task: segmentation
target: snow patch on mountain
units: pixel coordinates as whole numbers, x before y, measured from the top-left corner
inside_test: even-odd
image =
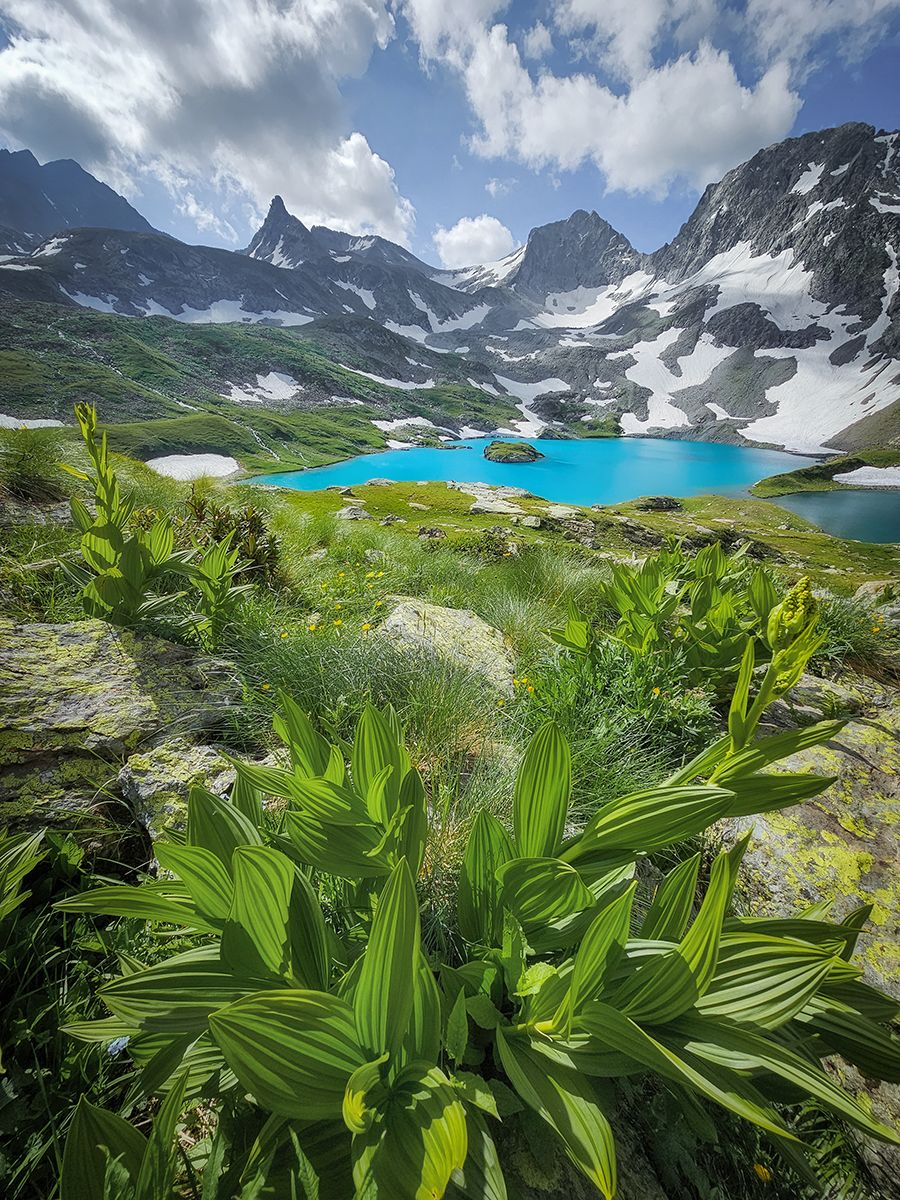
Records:
[[[808,193],[817,186],[822,176],[825,167],[825,163],[816,163],[810,162],[807,169],[796,182],[790,190],[793,193],[804,195]]]
[[[676,376],[660,358],[661,353],[678,340],[683,331],[675,326],[662,332],[656,339],[639,342],[627,352],[638,361],[625,371],[626,378],[652,392],[647,402],[648,418],[642,421],[634,412],[624,413],[621,419],[622,429],[629,434],[641,434],[653,429],[685,428],[691,424],[687,414],[677,406],[677,393],[683,389],[705,383],[718,365],[735,352],[731,347],[717,346],[709,335],[701,335],[692,353],[676,358],[680,374]]]
[[[569,383],[559,378],[549,378],[534,382],[521,381],[495,374],[495,377],[508,393],[526,402],[532,401],[543,394],[565,392],[571,390]]]
[[[257,382],[256,386],[230,384],[228,393],[222,393],[223,397],[237,403],[264,403],[273,401],[293,399],[305,387],[288,374],[272,371],[265,375],[257,374],[256,378]]]
[[[336,280],[335,285],[343,289],[355,293],[364,303],[370,309],[374,309],[376,304],[374,291],[361,288],[355,284],[340,280]]]
[[[437,386],[435,381],[432,377],[423,383],[387,378],[342,364],[338,364],[345,370],[385,386],[405,390],[422,390],[431,389]]]

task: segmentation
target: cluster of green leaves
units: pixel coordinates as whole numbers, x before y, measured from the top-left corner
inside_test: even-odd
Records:
[[[195,482],[186,503],[187,515],[181,527],[195,543],[203,547],[218,543],[230,536],[243,565],[243,572],[257,582],[270,582],[277,576],[279,562],[279,543],[269,527],[262,512],[251,504],[237,509],[211,501]]]
[[[769,572],[751,562],[743,549],[729,556],[716,541],[690,557],[679,546],[650,557],[639,567],[613,563],[610,580],[600,586],[601,599],[617,620],[609,635],[640,656],[682,654],[689,682],[731,678],[739,665],[748,637],[764,637],[770,612],[778,602],[778,591]],[[554,640],[571,651],[591,656],[599,638],[589,622],[575,612],[563,628],[549,631]]]
[[[136,517],[133,499],[122,496],[116,471],[110,463],[106,432],[98,437],[96,409],[92,405],[78,404],[75,411],[94,476],[63,463],[64,470],[93,486],[95,513],[77,496],[70,499],[72,516],[82,534],[80,548],[83,564],[65,567],[80,582],[85,612],[118,625],[130,625],[157,615],[175,616],[177,603],[185,596],[196,602],[196,610],[181,620],[207,649],[216,648],[227,623],[233,618],[239,599],[253,584],[235,582],[238,575],[250,568],[240,557],[240,548],[230,546],[236,530],[234,526],[219,540],[185,549],[176,548],[176,532],[169,515],[144,511]],[[181,584],[188,585],[180,590],[156,590],[176,587]]]
[[[136,917],[194,933],[201,944],[147,968],[135,963],[99,990],[112,1017],[70,1029],[85,1040],[127,1039],[143,1093],[189,1100],[248,1094],[266,1119],[243,1167],[244,1183],[260,1177],[274,1187],[287,1150],[298,1194],[366,1200],[424,1200],[452,1193],[474,1200],[503,1200],[507,1191],[491,1125],[523,1107],[544,1121],[572,1162],[608,1199],[617,1191],[612,1080],[651,1074],[700,1125],[713,1128],[704,1104],[710,1101],[759,1126],[796,1170],[809,1172],[799,1142],[775,1106],[776,1101],[805,1094],[872,1136],[897,1141],[823,1072],[818,1060],[836,1051],[874,1077],[900,1080],[900,1049],[887,1028],[898,1006],[863,982],[851,958],[869,906],[833,923],[823,905],[787,920],[730,916],[731,899],[746,840],[714,858],[702,904],[694,912],[701,856],[686,859],[664,878],[642,920],[633,912],[637,862],[701,833],[718,820],[783,808],[818,795],[832,780],[770,770],[786,756],[834,737],[840,721],[760,738],[757,726],[765,704],[793,685],[815,642],[815,610],[807,589],[799,585],[769,615],[770,664],[755,696],[753,643],[744,649],[726,735],[657,787],[619,797],[593,814],[578,833],[569,828],[571,777],[569,746],[552,721],[535,734],[517,775],[510,832],[486,810],[472,824],[459,881],[457,928],[468,953],[462,961],[437,961],[423,937],[415,880],[421,870],[428,824],[426,793],[393,710],[365,709],[351,746],[326,740],[286,695],[274,726],[291,753],[289,769],[239,763],[230,800],[193,789],[185,839],[156,843],[163,876],[138,886],[106,886],[61,904],[65,911]],[[84,1172],[102,1144],[128,1183],[118,1194],[150,1199],[136,1154],[109,1128],[66,1154],[66,1170]],[[277,800],[277,818],[266,817],[266,796]]]

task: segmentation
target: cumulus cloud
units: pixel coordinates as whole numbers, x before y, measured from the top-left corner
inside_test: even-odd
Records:
[[[10,42],[0,53],[0,129],[12,143],[30,146],[41,157],[71,156],[113,185],[134,194],[144,172],[167,181],[179,208],[196,220],[199,229],[212,228],[196,198],[201,185],[214,188],[242,213],[248,201],[262,211],[276,191],[303,220],[340,226],[352,232],[374,231],[407,243],[415,217],[411,204],[399,193],[392,169],[346,121],[339,83],[366,71],[373,49],[385,46],[395,32],[393,19],[385,0],[156,0],[2,0]]]
[[[432,237],[442,265],[447,268],[457,268],[501,259],[515,248],[515,241],[510,230],[494,217],[485,214],[474,217],[463,217],[450,228],[438,227]]]
[[[489,0],[462,0],[451,6],[440,0],[400,0],[425,61],[438,60],[459,74],[477,127],[470,148],[485,158],[513,158],[535,169],[572,170],[593,162],[609,188],[662,194],[673,186],[701,187],[764,146],[787,135],[802,104],[798,89],[825,38],[840,35],[843,53],[870,44],[900,7],[899,0],[748,0],[743,12],[725,0],[563,0],[552,6],[554,32],[584,69],[563,75],[526,65],[532,55],[531,31],[517,38],[500,20],[509,5]],[[757,66],[756,78],[740,80],[726,46],[735,43]]]
[[[541,60],[553,52],[553,44],[551,32],[543,22],[539,21],[525,33],[523,40],[523,52],[528,59]]]

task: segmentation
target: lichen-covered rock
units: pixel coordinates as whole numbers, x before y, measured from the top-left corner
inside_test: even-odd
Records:
[[[116,754],[177,721],[202,729],[221,723],[223,712],[237,697],[229,669],[222,663],[156,637],[116,628],[100,621],[91,620],[69,624],[22,624],[0,619],[0,746],[6,759],[19,760],[32,753],[73,749]]]
[[[222,663],[156,637],[119,629],[96,620],[63,625],[0,622],[0,823],[52,822],[117,800],[116,777],[124,755],[175,726],[184,734],[218,726],[240,694],[229,668]]]
[[[514,661],[502,633],[471,611],[443,607],[416,598],[398,597],[392,611],[379,629],[379,635],[399,649],[422,652],[466,668],[482,676],[496,689],[511,695],[513,688]]]
[[[900,710],[899,701],[872,719],[851,720],[836,738],[825,745],[800,752],[778,764],[778,770],[834,776],[836,780],[821,796],[782,811],[724,823],[729,838],[754,827],[753,842],[744,860],[743,879],[752,910],[783,916],[822,900],[834,900],[836,918],[862,903],[873,904],[872,920],[858,943],[857,957],[868,981],[900,999],[900,893],[897,874],[900,857]]]
[[[166,830],[183,828],[186,820],[186,802],[190,787],[199,785],[217,794],[225,794],[234,781],[234,770],[216,749],[207,745],[194,744],[182,737],[175,737],[130,755],[118,774],[118,784],[137,821],[155,838]]]
[[[367,519],[371,519],[371,514],[365,509],[358,504],[343,507],[335,514],[338,519],[351,521]]]
[[[869,708],[871,689],[826,679],[805,673],[786,697],[770,706],[765,717],[771,723],[788,727],[812,723],[820,720],[859,714]]]
[[[521,510],[519,506],[501,497],[486,496],[475,500],[469,511],[471,515],[498,515],[519,514]]]

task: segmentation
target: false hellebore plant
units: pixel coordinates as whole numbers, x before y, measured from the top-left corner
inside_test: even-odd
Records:
[[[712,1101],[762,1128],[796,1170],[807,1171],[801,1146],[773,1102],[805,1094],[872,1136],[897,1141],[823,1072],[819,1059],[838,1052],[871,1076],[900,1081],[900,1052],[886,1026],[898,1007],[863,981],[851,958],[870,907],[833,922],[821,905],[787,920],[732,916],[730,903],[746,840],[714,858],[702,903],[695,907],[701,855],[686,858],[662,880],[642,921],[633,912],[636,861],[694,837],[720,819],[776,810],[819,794],[832,781],[818,776],[768,771],[788,755],[836,736],[842,722],[829,721],[784,734],[757,736],[762,709],[796,682],[816,642],[814,602],[802,585],[769,615],[770,664],[753,700],[754,646],[745,651],[725,736],[657,788],[623,796],[598,811],[576,835],[568,832],[570,765],[568,744],[552,722],[537,733],[517,774],[511,833],[484,810],[472,825],[458,886],[458,928],[469,956],[450,965],[433,962],[422,939],[415,881],[422,868],[428,824],[426,795],[393,712],[366,708],[348,751],[325,740],[287,696],[274,725],[291,754],[291,770],[240,764],[230,800],[196,788],[190,795],[185,839],[156,843],[162,877],[143,886],[108,886],[59,905],[66,910],[135,917],[192,932],[199,944],[146,969],[134,963],[100,990],[112,1017],[69,1030],[97,1042],[127,1036],[142,1094],[177,1092],[177,1099],[245,1097],[266,1116],[244,1172],[271,1182],[286,1149],[314,1195],[342,1200],[430,1200],[450,1193],[474,1200],[502,1200],[508,1193],[493,1136],[502,1118],[524,1107],[538,1113],[572,1162],[608,1199],[616,1194],[616,1152],[610,1120],[614,1079],[650,1073],[708,1128],[701,1101]],[[89,1185],[113,1167],[136,1182],[121,1195],[158,1200],[138,1183],[146,1153],[123,1120],[84,1106],[66,1151],[62,1199],[90,1200]]]

